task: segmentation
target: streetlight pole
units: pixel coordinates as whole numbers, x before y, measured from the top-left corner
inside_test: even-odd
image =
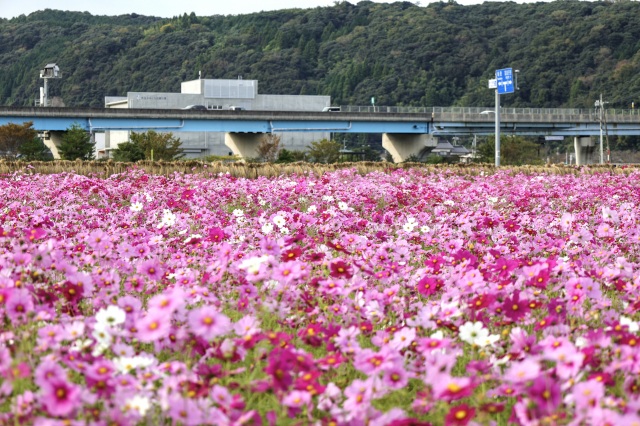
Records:
[[[603,100],[602,93],[600,94],[599,105],[600,109],[599,113],[600,131],[600,164],[604,164],[603,143]]]
[[[495,166],[498,167],[500,166],[500,94],[497,88],[495,91],[495,150]]]

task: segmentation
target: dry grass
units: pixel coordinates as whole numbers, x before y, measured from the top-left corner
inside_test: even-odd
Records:
[[[129,169],[143,170],[149,174],[169,176],[175,173],[212,175],[216,176],[221,173],[244,178],[271,177],[293,175],[314,174],[318,176],[324,173],[346,168],[355,169],[362,175],[374,172],[386,172],[398,169],[420,169],[427,173],[440,173],[446,170],[459,175],[469,175],[492,174],[497,170],[492,164],[475,164],[433,165],[421,163],[407,163],[395,164],[383,162],[356,162],[329,164],[306,163],[302,162],[285,164],[229,162],[175,161],[177,162],[151,161],[142,161],[135,163],[123,163],[110,161],[71,161],[31,162],[0,160],[0,176],[20,172],[45,174],[72,173],[89,176],[107,177],[123,173]],[[552,174],[567,175],[605,173],[626,175],[640,170],[638,166],[593,165],[580,167],[553,164],[542,166],[507,166],[500,168],[514,174]]]

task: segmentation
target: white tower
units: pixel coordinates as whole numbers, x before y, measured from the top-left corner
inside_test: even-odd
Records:
[[[61,78],[62,74],[57,64],[49,63],[40,71],[40,78],[44,79],[44,88],[41,88],[40,95],[40,106],[46,107],[49,106],[48,91],[48,80],[52,78]]]

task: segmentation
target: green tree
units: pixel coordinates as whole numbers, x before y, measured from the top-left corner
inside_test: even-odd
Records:
[[[306,161],[306,154],[301,151],[291,151],[283,148],[279,151],[278,156],[276,163],[289,163],[301,161]]]
[[[311,159],[311,161],[321,163],[334,163],[338,161],[340,156],[340,152],[341,146],[338,142],[328,140],[327,138],[322,140],[312,142],[310,147],[308,151],[308,154]]]
[[[179,138],[174,137],[172,133],[159,133],[153,130],[142,133],[131,132],[130,143],[137,145],[144,154],[145,159],[172,161],[184,157],[182,149],[182,144]]]
[[[145,154],[142,148],[137,144],[129,142],[123,142],[125,143],[120,143],[116,149],[112,151],[113,160],[119,162],[134,162],[145,159]]]
[[[540,157],[540,145],[533,142],[524,137],[518,136],[507,136],[501,138],[500,145],[500,165],[506,165],[543,164],[543,160]],[[489,137],[487,141],[478,146],[478,153],[482,162],[494,163],[495,159],[495,138]]]
[[[32,128],[33,122],[25,122],[21,125],[9,123],[0,127],[0,156],[12,158],[18,154],[20,146],[37,138],[37,132]]]
[[[90,134],[85,131],[79,124],[74,124],[68,128],[62,138],[62,142],[58,147],[58,151],[62,159],[67,160],[74,160],[79,159],[86,160],[90,160],[94,158],[94,151],[95,143],[91,142]]]
[[[44,143],[41,139],[36,137],[29,141],[23,143],[19,146],[18,151],[21,157],[20,158],[27,161],[46,161],[53,160],[53,155],[51,151]]]

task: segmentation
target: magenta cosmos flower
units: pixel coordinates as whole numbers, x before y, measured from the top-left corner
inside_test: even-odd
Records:
[[[228,317],[220,313],[214,308],[210,306],[204,306],[193,310],[189,313],[188,320],[189,327],[194,334],[206,340],[211,340],[217,337],[225,334],[231,330],[231,322]]]
[[[42,386],[42,402],[46,410],[50,415],[63,417],[71,415],[78,407],[81,403],[80,396],[80,388],[60,378],[54,378],[53,380],[44,382]]]

